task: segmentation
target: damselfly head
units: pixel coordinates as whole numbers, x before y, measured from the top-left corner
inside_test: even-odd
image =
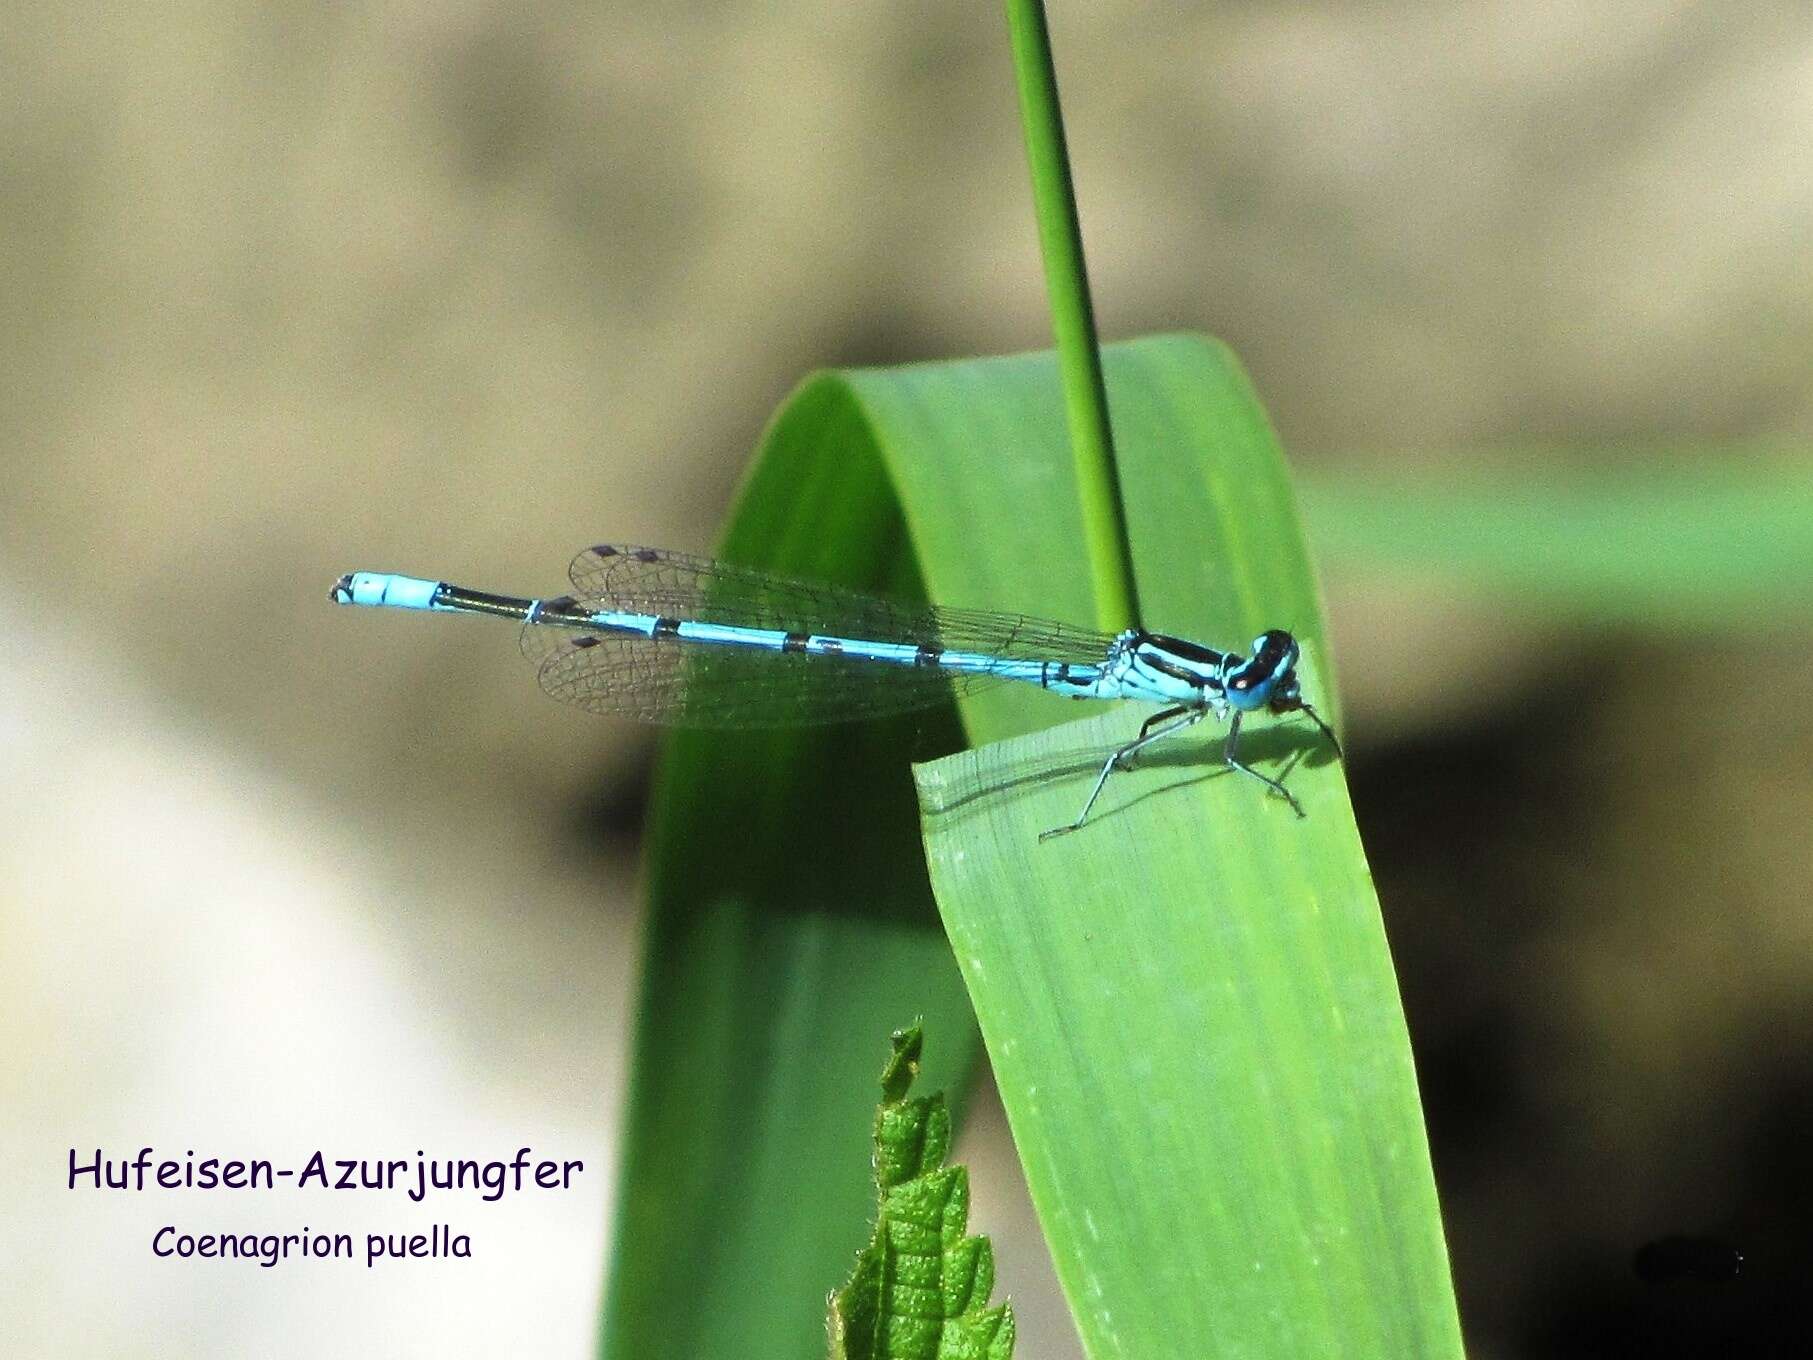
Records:
[[[1257,711],[1279,702],[1281,696],[1294,696],[1297,689],[1295,667],[1301,650],[1290,633],[1283,630],[1269,630],[1253,640],[1251,657],[1236,661],[1231,658],[1223,677],[1224,693],[1229,703],[1243,711]],[[1288,707],[1297,707],[1297,702],[1290,702]]]

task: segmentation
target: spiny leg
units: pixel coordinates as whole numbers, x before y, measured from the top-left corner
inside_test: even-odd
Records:
[[[1228,735],[1224,747],[1224,761],[1230,768],[1244,773],[1258,780],[1287,801],[1300,818],[1307,816],[1296,799],[1282,783],[1266,776],[1246,765],[1237,758],[1237,745],[1243,713],[1236,711],[1231,718]]]
[[[1337,759],[1344,758],[1341,745],[1332,729],[1320,716],[1312,706],[1303,702],[1299,707],[1301,711],[1307,714],[1328,740],[1334,752]]]
[[[1112,754],[1105,762],[1077,818],[1071,824],[1043,831],[1038,838],[1042,841],[1077,830],[1083,825],[1111,773],[1117,768],[1126,769],[1128,760],[1143,747],[1189,727],[1205,716],[1207,708],[1198,706],[1180,706],[1159,713],[1143,723],[1138,737]],[[1159,722],[1174,717],[1179,719],[1166,726],[1156,726]]]

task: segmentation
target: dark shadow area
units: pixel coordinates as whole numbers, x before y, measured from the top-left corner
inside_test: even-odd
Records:
[[[1364,753],[1350,768],[1354,797],[1386,920],[1412,1036],[1464,1327],[1481,1354],[1555,1357],[1788,1357],[1813,1353],[1813,1044],[1804,1025],[1746,1029],[1732,1016],[1707,1017],[1728,1039],[1718,1059],[1745,1079],[1715,1082],[1686,1055],[1654,1054],[1675,1103],[1654,1100],[1657,1079],[1608,1060],[1605,1022],[1594,1029],[1580,1003],[1629,962],[1608,954],[1592,926],[1610,908],[1600,870],[1634,828],[1617,825],[1590,801],[1598,715],[1564,697],[1538,698],[1485,724]],[[1669,940],[1673,921],[1719,904],[1683,901],[1655,903],[1655,934]],[[1578,695],[1576,685],[1556,684],[1549,696]]]
[[[659,745],[658,737],[639,743],[633,760],[625,761],[600,774],[589,786],[590,794],[570,807],[563,828],[564,842],[605,856],[632,854],[638,849],[647,826],[649,801]]]
[[[1529,1352],[1572,1358],[1658,1357],[1669,1360],[1708,1356],[1788,1360],[1813,1353],[1813,1172],[1808,1137],[1813,1127],[1813,1052],[1788,1053],[1775,1067],[1760,1107],[1730,1131],[1736,1136],[1729,1150],[1685,1146],[1658,1150],[1658,1160],[1684,1175],[1697,1163],[1710,1163],[1720,1171],[1725,1210],[1712,1232],[1694,1223],[1636,1246],[1612,1241],[1574,1244],[1572,1269],[1557,1275],[1531,1298]]]

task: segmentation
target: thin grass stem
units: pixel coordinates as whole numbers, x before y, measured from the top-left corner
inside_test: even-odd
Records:
[[[1006,6],[1037,221],[1078,486],[1079,504],[1099,626],[1116,631],[1139,622],[1139,610],[1129,535],[1120,484],[1049,35],[1042,0],[1007,0]]]

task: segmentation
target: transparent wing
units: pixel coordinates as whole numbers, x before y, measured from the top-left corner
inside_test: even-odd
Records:
[[[855,661],[845,658],[708,646],[622,634],[599,634],[591,646],[569,633],[548,638],[548,654],[539,662],[538,677],[542,688],[553,697],[594,712],[677,726],[744,729],[825,724],[931,708],[1002,679],[991,675],[952,676],[933,669]]]
[[[846,657],[726,647],[611,633],[589,634],[531,624],[523,632],[523,652],[537,663],[540,684],[552,697],[598,712],[675,725],[742,728],[828,723],[927,708],[1002,681],[998,674],[951,675],[935,668],[892,665]],[[1101,661],[1112,635],[1017,615],[909,605],[824,584],[801,581],[667,550],[605,545],[578,554],[569,570],[582,607],[833,636],[845,639],[907,643],[982,653],[1007,660]]]
[[[992,611],[907,604],[823,583],[804,581],[688,554],[635,546],[599,545],[577,554],[568,573],[579,595],[621,609],[738,625],[812,632],[866,640],[907,642],[989,653],[1006,658],[1085,662],[1101,659],[1113,635],[1041,619]]]

